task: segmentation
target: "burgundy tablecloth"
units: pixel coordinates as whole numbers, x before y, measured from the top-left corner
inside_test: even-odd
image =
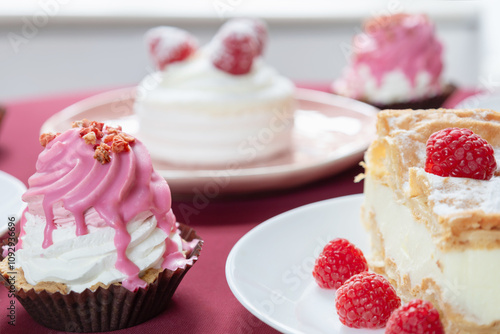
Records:
[[[173,204],[174,212],[178,212],[180,205],[200,211],[187,217],[177,214],[178,220],[194,227],[205,242],[200,259],[187,275],[181,283],[167,311],[150,321],[119,333],[259,333],[276,333],[276,331],[253,316],[240,304],[232,294],[225,280],[225,261],[233,245],[246,233],[264,220],[295,207],[321,200],[362,192],[362,184],[353,184],[353,178],[362,170],[356,165],[341,174],[298,188],[278,192],[217,198],[210,200],[207,206],[201,210],[195,209],[192,199],[175,200]],[[39,129],[43,122],[50,116],[71,104],[96,92],[82,93],[20,101],[7,103],[8,110],[0,130],[0,169],[18,178],[26,184],[30,175],[34,173],[36,159],[42,148],[38,143]],[[10,301],[6,289],[0,288],[0,333],[57,333],[39,325],[32,320],[17,301],[16,305],[16,326],[8,325],[7,310]],[[473,93],[473,91],[458,91],[447,106],[452,106]],[[327,90],[327,84],[302,85],[319,90]]]

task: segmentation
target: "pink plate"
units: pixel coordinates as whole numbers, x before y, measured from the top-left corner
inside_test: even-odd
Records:
[[[364,152],[375,136],[375,120],[378,109],[358,101],[318,91],[298,89],[296,95],[299,108],[295,114],[294,142],[288,153],[262,162],[236,167],[232,169],[205,169],[181,167],[164,162],[153,160],[154,167],[168,182],[173,194],[192,194],[198,192],[213,194],[241,193],[282,189],[296,186],[337,173],[360,161]],[[72,122],[84,118],[122,125],[124,131],[133,134],[137,132],[139,126],[133,111],[133,104],[135,91],[132,87],[102,93],[83,100],[72,105],[49,118],[42,126],[41,132],[53,131],[61,132],[70,127]]]

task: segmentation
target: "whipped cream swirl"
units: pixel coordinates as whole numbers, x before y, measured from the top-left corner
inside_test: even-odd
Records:
[[[209,45],[185,61],[171,64],[163,71],[153,73],[144,79],[138,87],[136,109],[140,117],[147,110],[147,106],[175,108],[176,105],[189,107],[195,109],[200,108],[216,113],[219,107],[227,110],[235,105],[253,105],[275,100],[280,97],[288,97],[294,93],[294,85],[290,80],[278,74],[276,70],[265,64],[262,58],[256,58],[250,72],[244,75],[235,76],[222,71],[214,67],[208,55],[211,51]]]

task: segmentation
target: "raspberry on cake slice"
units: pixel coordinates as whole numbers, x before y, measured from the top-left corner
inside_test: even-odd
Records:
[[[445,176],[462,177],[483,180],[489,180],[493,175],[497,167],[492,146],[485,140],[468,129],[452,128],[447,128],[432,134],[427,142],[425,171],[434,174],[441,176]]]
[[[362,208],[362,220],[371,237],[372,255],[368,262],[374,271],[386,275],[404,301],[419,299],[430,301],[439,312],[445,333],[500,333],[500,283],[500,270],[497,265],[500,259],[500,183],[495,156],[500,150],[500,113],[485,109],[467,110],[438,109],[434,110],[384,110],[378,114],[377,131],[378,135],[365,154],[364,202]]]

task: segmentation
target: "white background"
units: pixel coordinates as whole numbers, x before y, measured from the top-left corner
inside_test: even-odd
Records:
[[[144,32],[157,25],[173,25],[189,30],[203,43],[207,42],[226,19],[233,16],[260,16],[268,22],[270,30],[270,41],[265,54],[266,60],[283,74],[299,82],[330,82],[339,75],[347,62],[345,51],[355,33],[360,31],[362,21],[373,16],[403,11],[427,13],[436,24],[438,35],[445,47],[445,77],[459,85],[468,87],[485,85],[496,65],[495,46],[489,42],[499,37],[489,27],[489,21],[496,21],[497,16],[483,9],[484,1],[362,0],[313,0],[309,1],[293,0],[201,0],[179,1],[127,0],[118,1],[102,0],[39,0],[34,1],[3,1],[0,5],[0,101],[16,100],[38,96],[134,85],[152,70],[142,39]]]

